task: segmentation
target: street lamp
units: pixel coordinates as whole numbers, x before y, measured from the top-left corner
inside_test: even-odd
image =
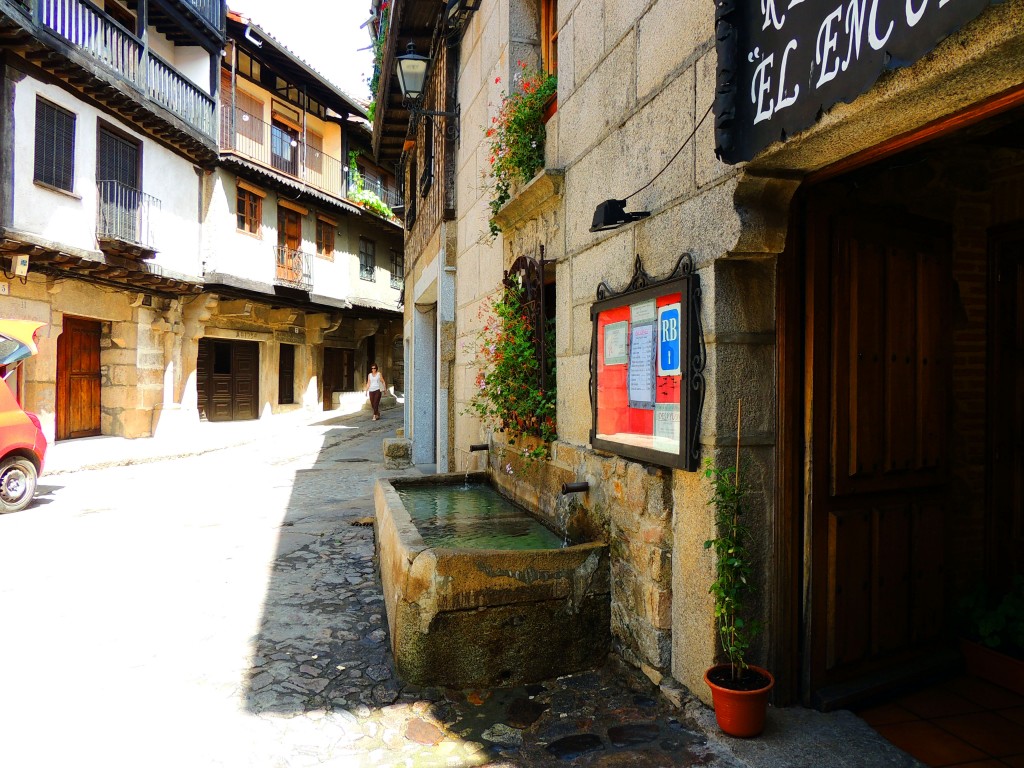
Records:
[[[404,100],[414,102],[422,98],[427,69],[430,59],[415,52],[415,44],[411,40],[408,45],[406,54],[396,58],[396,67],[399,84]]]
[[[427,57],[417,54],[414,42],[410,41],[405,54],[396,58],[396,73],[405,106],[415,115],[454,118],[454,126],[449,125],[449,133],[457,138],[459,133],[459,127],[458,123],[460,112],[458,105],[454,111],[445,111],[425,110],[420,107],[424,94],[425,81],[431,60]]]

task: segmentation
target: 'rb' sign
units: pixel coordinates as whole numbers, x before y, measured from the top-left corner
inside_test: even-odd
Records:
[[[659,339],[657,361],[657,375],[662,376],[681,375],[680,339],[683,333],[681,318],[680,303],[673,303],[658,308],[658,317]]]

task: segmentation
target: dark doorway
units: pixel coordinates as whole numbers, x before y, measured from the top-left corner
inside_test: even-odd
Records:
[[[991,522],[989,536],[991,576],[1006,584],[1015,573],[1024,573],[1024,221],[990,231],[990,302],[991,364],[989,408],[993,415],[990,448]]]
[[[100,349],[101,326],[100,322],[65,316],[63,323],[63,330],[57,342],[56,423],[55,438],[59,440],[101,435],[101,394]]]
[[[278,404],[294,404],[295,355],[295,345],[287,344],[279,344]]]
[[[356,390],[354,378],[354,350],[348,349],[325,347],[323,359],[323,390],[322,397],[324,410],[331,410],[333,406],[333,392],[350,392]]]
[[[197,366],[198,405],[201,418],[210,421],[255,420],[259,415],[258,393],[259,359],[259,347],[257,342],[224,340],[204,338],[200,339]]]

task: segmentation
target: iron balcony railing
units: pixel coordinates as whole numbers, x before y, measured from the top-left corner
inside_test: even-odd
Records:
[[[313,256],[309,253],[279,245],[274,248],[276,264],[275,279],[276,284],[282,285],[308,291],[313,288],[313,277],[312,272]]]
[[[343,166],[340,160],[324,152],[322,148],[310,142],[305,142],[298,133],[274,124],[270,124],[241,109],[222,104],[221,115],[221,148],[304,182],[308,185],[335,197],[345,197]]]
[[[141,247],[146,250],[157,251],[156,219],[161,209],[160,200],[120,182],[107,180],[97,182],[98,194],[97,239],[101,241],[112,241]]]
[[[139,38],[116,22],[88,0],[35,0],[38,21],[135,86],[157,104],[167,109],[210,138],[215,138],[215,104],[213,99],[145,46]]]
[[[390,208],[393,208],[400,204],[401,200],[397,190],[388,187],[381,181],[369,175],[364,175],[362,178],[364,189],[373,193]]]

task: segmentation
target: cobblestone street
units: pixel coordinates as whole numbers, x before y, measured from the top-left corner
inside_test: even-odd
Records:
[[[611,662],[606,669],[523,688],[488,691],[424,690],[402,684],[391,664],[383,602],[373,560],[372,486],[381,471],[381,440],[400,424],[397,408],[375,423],[360,413],[198,456],[42,477],[39,500],[28,511],[0,517],[0,611],[5,629],[0,635],[0,765],[18,768],[61,766],[267,766],[661,766],[770,764],[748,761],[710,731],[713,714],[683,697],[677,710],[654,688]],[[835,722],[863,737],[876,765],[911,765],[905,755],[878,741],[849,714]],[[812,764],[825,765],[829,744],[820,742]],[[848,730],[833,741],[838,754],[849,750]]]

